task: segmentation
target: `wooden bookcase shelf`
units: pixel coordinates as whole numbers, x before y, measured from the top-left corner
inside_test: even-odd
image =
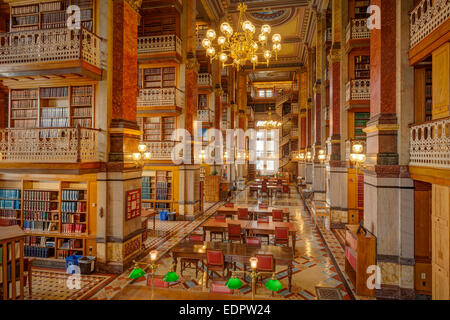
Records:
[[[10,23],[10,32],[46,29],[65,28],[67,24],[68,15],[66,11],[70,5],[77,5],[80,9],[81,23],[83,27],[92,32],[94,29],[95,0],[62,0],[48,2],[50,1],[37,2],[25,5],[11,6]]]
[[[149,15],[144,14],[141,20],[141,24],[138,28],[138,36],[151,36],[170,35],[174,34],[179,36],[179,17],[175,14],[171,14],[167,15],[159,14],[155,16]]]
[[[88,181],[33,181],[29,180],[13,181],[0,180],[0,197],[7,198],[6,208],[11,206],[15,209],[0,209],[0,225],[17,225],[23,228],[25,235],[25,255],[40,258],[64,258],[73,254],[87,254],[87,243],[92,240],[92,236],[89,232],[93,230],[96,221],[92,222],[92,215],[89,211],[90,204],[95,199],[90,199]]]
[[[142,180],[142,207],[156,209],[157,211],[166,210],[173,210],[173,204],[174,200],[173,195],[173,190],[172,171],[145,171]]]
[[[142,137],[143,141],[171,141],[173,131],[176,130],[176,117],[144,117],[142,118],[138,118],[138,123],[143,133]]]
[[[78,126],[88,128],[92,128],[94,123],[94,85],[86,85],[82,86],[44,87],[25,89],[10,89],[9,128],[61,128],[70,126],[74,127]]]
[[[370,118],[370,112],[355,112],[354,115],[354,127],[353,138],[356,139],[366,139],[366,133],[362,131],[366,126],[366,125]]]
[[[176,67],[159,67],[157,68],[148,68],[142,69],[141,73],[143,78],[142,79],[142,88],[146,89],[159,88],[171,88],[176,87]]]
[[[354,57],[354,79],[369,79],[370,77],[370,56],[368,55],[358,55]]]
[[[24,272],[26,271],[24,265],[24,238],[23,231],[17,226],[10,226],[8,227],[0,227],[0,300],[9,300],[24,299]]]

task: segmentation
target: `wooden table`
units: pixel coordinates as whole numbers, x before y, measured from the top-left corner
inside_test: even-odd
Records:
[[[227,232],[228,230],[228,225],[231,224],[239,224],[244,231],[249,221],[247,220],[232,220],[230,219],[225,222],[215,220],[215,218],[211,218],[205,222],[202,226],[203,230],[203,239],[206,239],[206,231],[213,232]]]
[[[178,258],[189,258],[206,259],[206,249],[223,250],[225,261],[231,264],[238,262],[242,264],[248,262],[250,258],[258,254],[268,254],[273,255],[276,264],[284,264],[288,266],[288,274],[289,290],[291,290],[292,276],[292,265],[294,258],[291,250],[287,247],[273,246],[270,245],[266,246],[264,245],[259,248],[255,247],[249,247],[243,244],[216,242],[206,242],[204,245],[200,244],[195,244],[186,240],[176,245],[171,251],[174,264],[176,269]]]
[[[248,229],[251,235],[252,233],[263,234],[275,234],[275,228],[282,227],[288,228],[290,237],[291,235],[292,251],[295,256],[296,231],[294,223],[288,222],[275,222],[263,223],[256,221],[249,221],[246,227],[247,231]]]
[[[252,218],[255,219],[257,214],[258,215],[271,216],[272,214],[272,210],[278,209],[283,210],[283,216],[287,216],[287,220],[289,223],[290,219],[289,214],[290,214],[289,209],[285,208],[269,207],[267,209],[259,208],[258,206],[250,207],[246,206],[242,206],[228,207],[222,206],[216,210],[216,215],[223,215],[227,217],[231,217],[238,214],[238,209],[241,208],[247,208],[250,214],[252,214]]]
[[[156,217],[158,213],[158,212],[152,209],[143,208],[141,213],[141,217],[144,219],[149,219],[147,218],[153,217],[153,231],[155,231],[156,227],[155,220],[156,222]]]

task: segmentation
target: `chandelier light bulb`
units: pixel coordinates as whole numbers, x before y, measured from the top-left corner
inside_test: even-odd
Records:
[[[251,22],[247,20],[248,21],[244,21],[242,25],[242,29],[247,32],[251,32],[252,27],[252,23]]]
[[[279,43],[274,43],[273,46],[273,50],[276,51],[280,51],[281,49],[281,44]]]
[[[281,42],[281,35],[279,34],[274,34],[272,37],[272,41],[275,43],[277,43]]]
[[[267,49],[264,53],[264,56],[267,60],[271,58],[272,55],[270,51],[268,50]]]
[[[265,33],[261,33],[259,36],[259,41],[261,42],[265,42],[267,39],[267,37]]]
[[[206,49],[210,47],[211,45],[211,41],[207,38],[206,38],[202,40],[202,46]]]
[[[222,62],[226,62],[228,59],[228,57],[226,53],[221,53],[220,56],[221,57],[219,57]]]
[[[227,35],[231,35],[233,32],[233,30],[230,24],[226,22],[222,23],[222,24],[220,28],[221,32]]]
[[[211,40],[211,41],[215,39],[216,37],[216,32],[212,29],[208,29],[210,30],[207,30],[206,34],[207,38]]]
[[[217,41],[219,45],[221,45],[225,44],[226,40],[227,39],[223,36],[219,36]]]
[[[258,56],[257,55],[253,55],[251,59],[252,62],[254,63],[258,62]]]
[[[207,48],[207,55],[209,56],[213,56],[215,55],[215,51],[214,47],[211,47]]]
[[[262,33],[269,34],[271,33],[271,29],[270,25],[265,24],[265,26],[264,24],[261,28]]]
[[[253,42],[252,47],[256,50],[258,50],[258,44],[255,42]]]

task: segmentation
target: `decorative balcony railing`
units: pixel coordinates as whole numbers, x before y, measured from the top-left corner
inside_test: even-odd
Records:
[[[346,35],[346,42],[356,39],[366,39],[370,38],[370,31],[367,27],[367,19],[351,19],[351,20],[347,26]]]
[[[153,142],[145,141],[143,142],[147,147],[147,152],[150,152],[151,158],[150,160],[168,160],[172,159],[171,156],[176,142],[172,141],[159,141]]]
[[[175,35],[163,35],[159,36],[138,37],[138,54],[166,53],[167,52],[175,52],[181,56],[182,52],[181,40]]]
[[[176,88],[156,88],[154,89],[139,89],[139,95],[137,99],[137,106],[140,107],[165,106],[177,106],[184,109],[184,92]]]
[[[298,137],[298,130],[299,129],[295,128],[293,129],[292,129],[291,133],[292,137]]]
[[[29,162],[36,163],[66,163],[95,162],[101,160],[101,155],[98,148],[100,131],[95,129],[81,128],[24,129],[0,129],[0,162],[25,163]]]
[[[410,44],[411,48],[421,41],[448,19],[450,18],[450,0],[422,0],[410,13]]]
[[[0,33],[0,65],[19,65],[32,63],[53,62],[73,60],[82,60],[101,69],[100,58],[100,44],[101,40],[98,36],[83,28],[76,30],[70,30],[66,28],[56,29],[42,30]]]
[[[222,103],[224,104],[228,104],[229,102],[228,95],[229,94],[225,93],[222,95]]]
[[[352,80],[346,84],[346,100],[347,102],[351,100],[370,100],[370,80],[368,79],[363,79],[361,80]]]
[[[282,146],[288,143],[289,143],[289,142],[291,138],[291,134],[286,134],[288,135],[283,136],[281,140],[280,146]]]
[[[430,121],[417,125],[412,125],[410,128],[410,165],[413,166],[432,167],[437,168],[450,169],[450,117],[447,118]]]
[[[211,122],[212,117],[211,116],[211,111],[207,109],[203,110],[198,110],[197,115],[197,121],[207,122]]]
[[[292,103],[291,106],[291,113],[294,114],[298,114],[299,112],[299,107],[298,103]]]
[[[198,85],[201,86],[207,86],[211,87],[212,85],[212,78],[210,73],[199,73],[198,76]]]

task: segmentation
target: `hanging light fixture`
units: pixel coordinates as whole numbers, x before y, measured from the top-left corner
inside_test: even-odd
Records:
[[[260,34],[254,39],[256,28],[246,17],[247,6],[243,3],[238,5],[239,17],[236,33],[233,29],[231,25],[227,22],[222,23],[219,31],[223,34],[218,37],[216,31],[212,29],[207,30],[206,37],[202,41],[202,45],[205,49],[207,55],[212,63],[213,59],[217,59],[221,62],[223,67],[229,66],[233,66],[239,70],[243,66],[248,62],[252,63],[254,70],[257,64],[265,64],[268,66],[273,56],[278,60],[278,54],[281,49],[281,34],[274,34],[270,39],[270,34],[272,30],[270,26],[266,24],[261,27]],[[217,38],[217,46],[212,42]],[[231,59],[231,63],[226,63]]]

